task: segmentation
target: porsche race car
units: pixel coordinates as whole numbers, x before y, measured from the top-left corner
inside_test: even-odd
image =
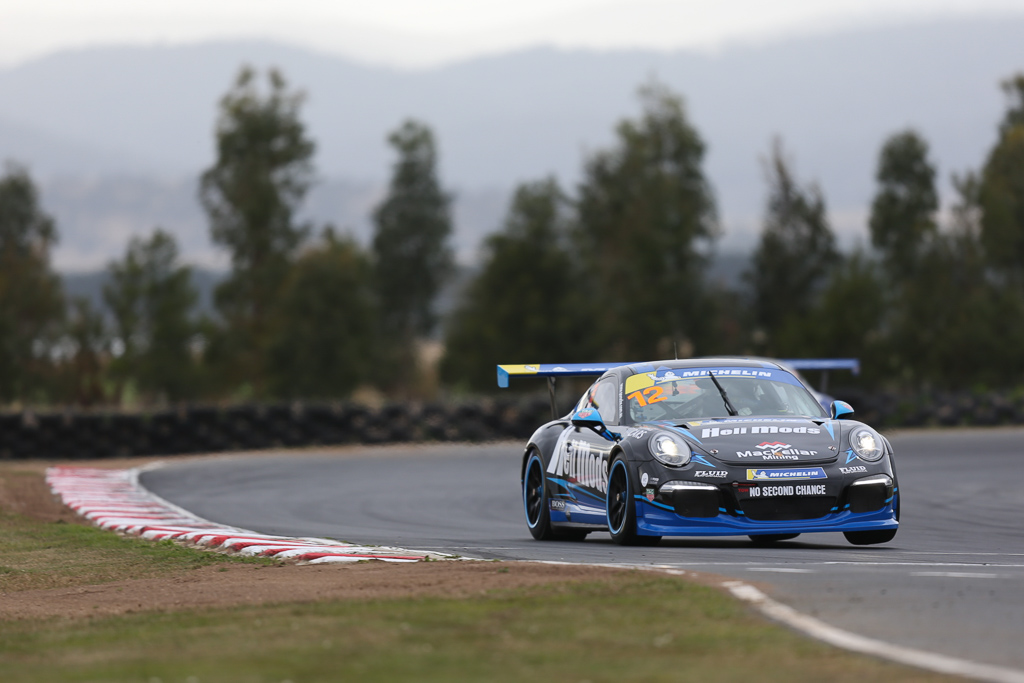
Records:
[[[851,418],[854,409],[842,401],[833,401],[827,413],[806,384],[783,363],[762,359],[710,358],[626,364],[498,365],[498,386],[507,386],[510,375],[548,376],[554,405],[554,378],[566,376],[600,375],[569,413],[538,428],[530,438],[522,458],[521,481],[527,527],[535,539],[583,540],[590,531],[607,531],[618,544],[655,544],[664,536],[748,535],[755,543],[769,544],[813,532],[842,532],[850,543],[864,546],[892,541],[899,526],[900,497],[892,447],[875,429]],[[827,367],[828,361],[819,359],[815,368]]]

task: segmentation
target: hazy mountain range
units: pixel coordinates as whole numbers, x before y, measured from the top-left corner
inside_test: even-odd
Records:
[[[406,117],[415,117],[433,125],[440,141],[442,179],[456,194],[456,242],[462,261],[471,262],[481,237],[499,226],[510,191],[517,183],[554,173],[571,189],[589,152],[611,145],[615,122],[638,113],[636,88],[654,77],[684,95],[692,119],[709,146],[705,169],[716,189],[725,233],[721,250],[749,248],[765,196],[760,163],[775,135],[781,135],[802,179],[818,181],[825,193],[835,224],[848,243],[862,237],[877,151],[887,135],[912,125],[929,139],[947,189],[949,172],[978,168],[992,142],[1005,102],[998,82],[1024,67],[1024,17],[964,20],[856,30],[724,50],[715,54],[683,52],[527,50],[420,71],[399,71],[275,44],[245,42],[166,47],[112,47],[63,52],[0,71],[0,157],[27,163],[41,184],[45,205],[58,219],[63,238],[56,259],[63,268],[91,268],[121,253],[128,235],[144,233],[159,224],[177,233],[190,260],[217,264],[195,196],[196,177],[212,160],[216,106],[242,63],[280,67],[291,84],[309,93],[303,115],[318,146],[316,162],[322,179],[306,206],[309,217],[368,235],[368,212],[383,193],[391,157],[384,137]]]

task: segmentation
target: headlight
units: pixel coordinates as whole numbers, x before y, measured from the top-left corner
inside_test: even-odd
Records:
[[[653,456],[663,464],[674,467],[680,467],[686,465],[691,459],[691,450],[686,442],[666,433],[658,433],[649,440],[649,448]]]
[[[854,429],[850,436],[850,444],[852,449],[857,456],[863,460],[871,462],[878,461],[884,455],[885,451],[883,441],[879,435],[871,429],[866,427],[859,427]]]

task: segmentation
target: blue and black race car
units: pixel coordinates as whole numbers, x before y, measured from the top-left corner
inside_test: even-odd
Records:
[[[872,428],[851,418],[853,408],[841,401],[832,402],[828,415],[801,379],[780,362],[759,359],[711,358],[627,364],[559,365],[498,365],[499,386],[508,386],[509,375],[548,376],[553,398],[554,377],[600,374],[569,414],[543,425],[531,436],[522,460],[522,489],[527,525],[535,539],[581,540],[591,531],[607,531],[618,544],[652,544],[667,536],[747,535],[756,543],[772,543],[812,532],[843,532],[848,541],[859,546],[892,541],[899,525],[899,491],[891,444]]]

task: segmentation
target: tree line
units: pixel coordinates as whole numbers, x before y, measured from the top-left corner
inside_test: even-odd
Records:
[[[822,189],[799,179],[781,141],[776,139],[763,163],[768,192],[761,233],[738,289],[711,283],[706,271],[722,230],[712,185],[703,172],[704,141],[689,119],[682,98],[657,82],[639,90],[640,115],[618,123],[613,144],[586,157],[578,185],[568,189],[549,176],[516,187],[502,226],[484,244],[481,261],[447,319],[439,320],[437,297],[456,272],[451,249],[452,195],[438,179],[438,144],[428,124],[406,120],[387,137],[394,156],[387,193],[373,211],[373,241],[364,247],[332,226],[300,222],[301,204],[315,177],[315,143],[300,118],[304,97],[272,69],[265,78],[245,67],[220,102],[215,131],[216,162],[200,176],[199,199],[208,218],[212,242],[230,257],[231,271],[214,293],[214,315],[197,315],[197,294],[172,234],[158,228],[148,237],[132,239],[121,258],[109,263],[102,310],[66,297],[48,259],[58,233],[25,169],[10,164],[0,182],[0,402],[11,404],[142,404],[205,400],[338,399],[359,393],[400,398],[493,391],[495,363],[621,361],[717,354],[779,356],[857,356],[863,360],[863,383],[874,388],[1016,387],[1022,383],[1024,336],[1024,74],[1003,83],[1008,104],[982,168],[952,177],[957,201],[942,212],[928,142],[915,130],[898,131],[885,140],[879,152],[869,223],[870,247],[843,254],[837,247]]]

